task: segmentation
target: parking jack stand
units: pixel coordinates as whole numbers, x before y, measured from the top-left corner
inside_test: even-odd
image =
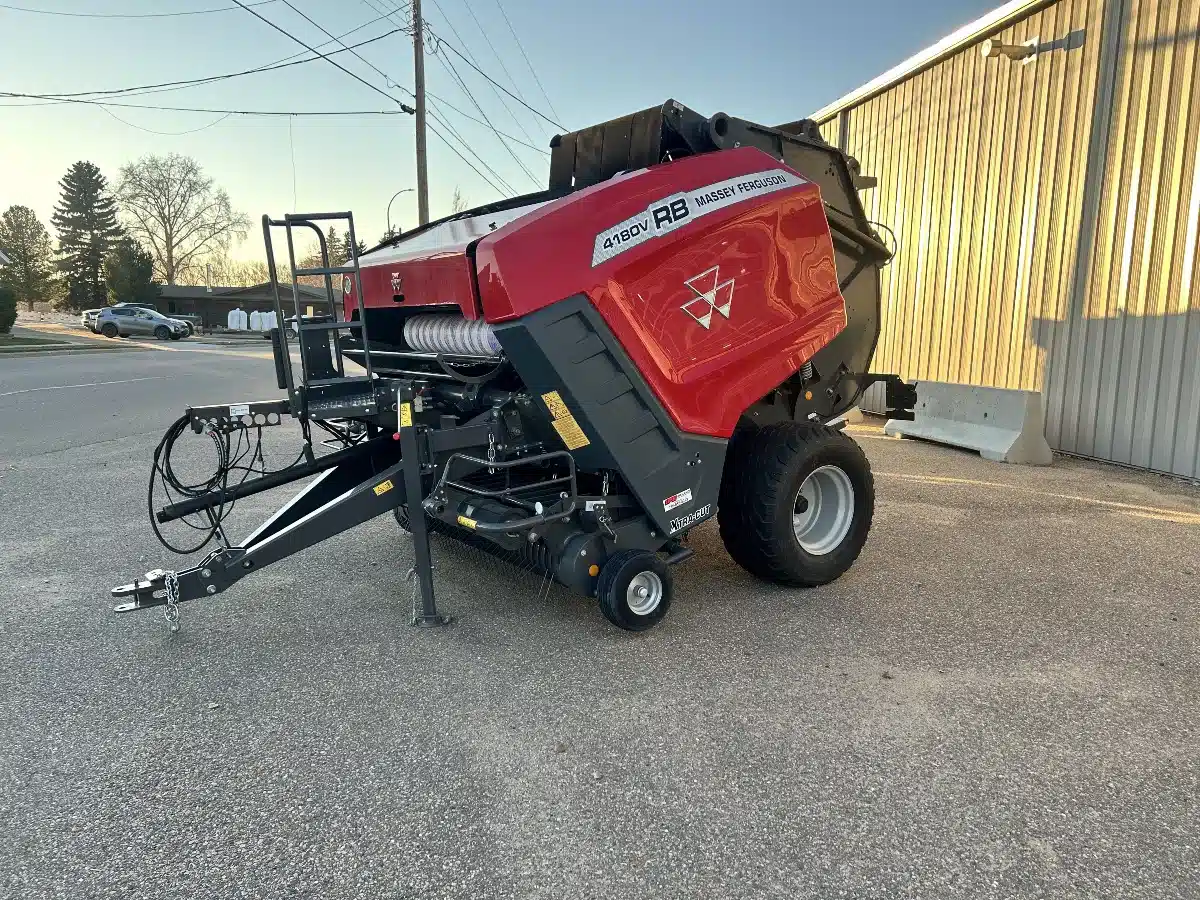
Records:
[[[414,567],[409,573],[409,578],[415,578],[414,594],[420,593],[420,606],[414,600],[411,626],[421,628],[432,628],[447,625],[453,621],[452,617],[439,614],[434,596],[433,575],[428,526],[422,503],[424,495],[422,474],[426,461],[419,438],[418,426],[414,423],[411,396],[405,392],[397,392],[398,429],[402,458],[402,468],[409,511],[409,523],[414,545]]]

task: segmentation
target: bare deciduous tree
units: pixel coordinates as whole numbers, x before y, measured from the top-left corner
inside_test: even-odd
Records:
[[[225,256],[219,256],[207,261],[209,283],[214,286],[241,287],[250,287],[259,285],[268,281],[269,275],[267,264],[262,260],[235,260]],[[289,277],[285,264],[285,270],[279,273],[280,283],[288,282]]]
[[[205,260],[224,257],[233,238],[244,239],[250,224],[248,216],[234,209],[225,190],[217,187],[194,159],[173,153],[165,156],[148,155],[122,167],[116,193],[128,232],[149,249],[155,261],[155,277],[168,284],[175,284],[179,278],[201,274]]]
[[[464,211],[468,208],[468,201],[462,194],[460,188],[456,186],[453,193],[451,203],[452,214]]]

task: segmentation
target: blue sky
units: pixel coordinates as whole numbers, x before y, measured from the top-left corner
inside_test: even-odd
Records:
[[[769,125],[803,117],[997,5],[999,0],[929,0],[923,3],[858,0],[854,3],[696,0],[572,2],[568,0],[499,0],[550,98],[543,97],[495,0],[423,0],[429,27],[511,91],[571,131],[674,98],[706,114],[720,110]],[[15,203],[31,206],[48,226],[59,179],[73,161],[89,158],[114,182],[120,165],[143,154],[173,151],[194,156],[251,218],[288,211],[350,209],[369,244],[384,230],[387,200],[415,182],[413,119],[409,116],[273,119],[113,108],[126,125],[98,107],[64,104],[13,107],[30,101],[0,99],[0,209]],[[244,10],[166,18],[87,18],[25,13],[0,7],[0,91],[34,93],[93,91],[222,74],[273,62],[304,50]],[[189,89],[122,98],[123,102],[252,110],[395,110],[395,104],[321,60]],[[505,95],[506,108],[489,84],[450,50],[443,48],[426,59],[428,89],[459,109],[481,117],[442,61],[449,59],[496,128],[543,148],[557,129]],[[475,153],[521,194],[545,185],[548,157],[531,148],[509,145],[535,179],[530,179],[490,130],[432,102]],[[446,214],[456,186],[473,205],[501,196],[430,134],[430,192],[433,217]],[[399,87],[345,52],[335,59],[401,100],[413,83],[411,39],[399,33],[357,51]],[[232,0],[0,0],[3,4],[74,13],[161,13],[229,6]],[[398,0],[290,0],[293,5],[336,35],[399,7],[403,23],[407,4]],[[330,51],[327,37],[278,0],[254,9],[310,44]],[[392,217],[407,229],[417,222],[413,192],[395,200]],[[345,39],[349,42],[373,37],[398,26],[385,18]],[[254,231],[235,256],[261,257],[261,236]]]

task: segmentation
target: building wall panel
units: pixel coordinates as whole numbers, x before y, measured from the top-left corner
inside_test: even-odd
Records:
[[[869,216],[894,231],[900,250],[883,274],[882,329],[873,369],[914,378],[1043,390],[1050,443],[1063,451],[1200,478],[1200,252],[1200,0],[1060,0],[1034,5],[1023,15],[878,93],[831,112],[821,126],[832,143],[841,139],[880,185],[862,196]],[[977,44],[991,35],[1013,45],[1035,40],[1039,52],[1030,63],[982,58]],[[875,390],[863,405],[881,409],[881,393]]]

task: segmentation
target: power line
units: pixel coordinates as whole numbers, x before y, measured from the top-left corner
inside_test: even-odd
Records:
[[[232,0],[240,7],[292,40],[302,45],[311,52],[320,56],[337,68],[377,93],[398,104],[402,110],[410,114],[415,114],[415,110],[398,100],[332,59],[326,54],[321,53],[294,35],[269,20],[240,0]]]
[[[465,2],[465,6],[501,67],[515,88],[516,84],[472,9],[470,2]],[[474,63],[479,64],[477,60],[464,39],[458,31],[438,1],[432,0],[434,5],[442,15],[454,35],[462,45],[467,55]],[[532,141],[532,137],[519,120],[497,89],[495,84],[489,85],[505,109],[509,116],[525,136],[527,140]],[[459,78],[460,84],[463,79]]]
[[[511,195],[517,192],[503,178],[496,173],[476,154],[478,161],[491,171],[501,183],[505,185],[503,189],[486,177],[435,128],[427,123],[427,127],[451,150],[483,180],[499,193],[503,193],[506,188]],[[470,146],[463,142],[466,147]]]
[[[471,144],[454,127],[445,116],[438,113],[431,105],[429,109],[429,117],[441,126],[452,137],[474,157],[504,188],[499,187],[489,179],[484,178],[493,188],[502,193],[506,190],[512,194],[517,194],[516,190],[477,153],[471,148]],[[432,131],[445,143],[450,146],[449,141],[432,126],[427,123],[427,128]],[[405,90],[411,95],[413,92]]]
[[[67,12],[24,7],[6,4],[0,4],[0,8],[34,14],[69,17],[94,18],[130,19],[151,18],[162,18],[197,15],[234,11],[239,7],[233,6],[188,11],[157,13],[126,14],[116,13],[89,13]],[[248,5],[251,6],[261,6],[276,2],[278,0],[259,0]]]
[[[437,57],[457,81],[459,85],[468,98],[476,107],[494,133],[499,137],[499,133],[466,85],[459,74],[448,59],[444,59],[442,55],[438,55]],[[507,142],[501,140],[502,145],[526,175],[537,184],[537,180],[512,149]]]
[[[382,5],[386,8],[381,10],[372,0],[362,0],[360,1],[382,17],[385,17],[400,27],[411,31],[412,22],[400,22],[394,16],[408,13],[411,9],[411,2],[403,4],[403,10],[398,3],[392,8],[390,12],[386,10],[388,0],[382,0]]]
[[[9,92],[0,91],[0,96],[15,99],[33,99],[49,101],[53,103],[69,103],[111,107],[214,114],[258,116],[342,116],[365,115],[400,115],[407,110],[361,110],[353,111],[341,110],[307,111],[247,110],[236,110],[139,104],[115,101],[64,97],[49,95]],[[17,107],[39,105],[41,104],[9,104]]]
[[[426,89],[426,97],[430,98],[468,120],[492,129],[497,134],[517,144],[547,156],[551,155],[544,148],[528,142],[534,140],[522,129],[527,140],[523,140],[498,129],[486,122],[462,110],[438,95]],[[386,10],[387,0],[380,0],[385,9],[378,7],[375,0],[361,0],[362,3],[382,18],[387,18],[393,23],[404,29],[410,29],[409,24],[399,22],[394,16],[411,8],[411,3],[404,4],[405,9],[401,10],[398,6],[390,11]],[[396,86],[410,95],[413,93],[397,83]],[[450,127],[443,117],[442,124],[449,129]],[[456,134],[461,143],[467,142]]]
[[[507,191],[511,194],[517,194],[515,188],[510,184],[477,153],[472,149],[470,144],[453,126],[446,118],[431,107],[429,111],[429,117],[439,124],[487,170],[503,187],[498,186],[483,174],[473,165],[451,144],[449,140],[432,125],[427,122],[427,128],[431,131],[450,149],[495,190],[500,193]],[[405,88],[400,88],[410,95],[416,96]]]
[[[49,95],[58,98],[112,96],[144,92],[149,93],[161,88],[178,88],[218,82],[247,75],[276,70],[317,61],[321,57],[313,57],[291,61],[285,61],[291,57],[285,57],[283,60],[246,70],[201,78],[149,84],[117,89],[70,92],[61,92]],[[400,32],[400,29],[394,29],[383,34],[329,53],[331,56],[379,41]]]
[[[558,119],[558,114],[553,105],[525,50],[522,43],[506,13],[500,0],[496,0],[496,4],[500,11],[536,83],[552,114]]]
[[[467,10],[496,59],[502,70],[519,95],[519,88],[511,73],[507,68],[502,58],[491,41],[486,31],[483,27],[474,11],[470,2],[464,4]]]
[[[442,105],[468,120],[486,127],[490,124],[459,109],[448,102],[427,90],[426,93],[427,97],[436,100]],[[493,127],[492,130],[504,138],[527,148],[548,156],[551,155],[545,149],[529,143]],[[398,86],[407,93],[412,93],[405,88]]]
[[[141,131],[160,136],[179,136],[193,134],[207,129],[216,125],[230,117],[234,113],[225,113],[213,121],[200,127],[177,132],[161,131],[144,127],[123,119],[104,106],[99,106],[101,110],[122,124]]]
[[[287,0],[281,0],[287,6],[331,39],[337,42],[354,55],[358,59],[382,77],[388,87],[399,87],[400,85],[384,72],[364,57],[343,43],[340,39],[335,37],[326,29]],[[411,28],[400,28],[399,30],[411,35]]]
[[[472,164],[467,160],[465,156],[454,147],[445,136],[439,133],[434,127],[426,125],[432,131],[464,162],[494,189],[501,193],[502,189],[485,176]],[[363,57],[355,51],[351,51],[353,55],[385,79],[385,84],[394,85],[402,89],[411,94],[412,92],[404,88],[396,82],[389,76],[368,60]],[[505,184],[509,192],[516,193],[511,186],[477,154],[471,150],[469,144],[460,137],[458,137],[459,142],[486,168],[503,184]],[[286,5],[327,36],[336,40],[331,33],[322,26],[293,5],[289,0],[282,0]],[[398,103],[401,102],[385,92],[356,75],[349,73],[358,80],[371,87],[378,92],[388,97]],[[408,107],[401,103],[402,108],[415,112]],[[339,65],[337,66],[345,71],[350,72]],[[272,26],[282,31],[278,26]],[[240,0],[233,1],[240,4]],[[452,130],[447,126],[448,130]]]
[[[457,48],[443,37],[430,31],[439,46],[444,45],[457,55],[480,75],[493,84],[500,90],[529,110],[550,124],[565,132],[566,128],[560,123],[549,117],[514,94],[485,72],[469,59]]]

